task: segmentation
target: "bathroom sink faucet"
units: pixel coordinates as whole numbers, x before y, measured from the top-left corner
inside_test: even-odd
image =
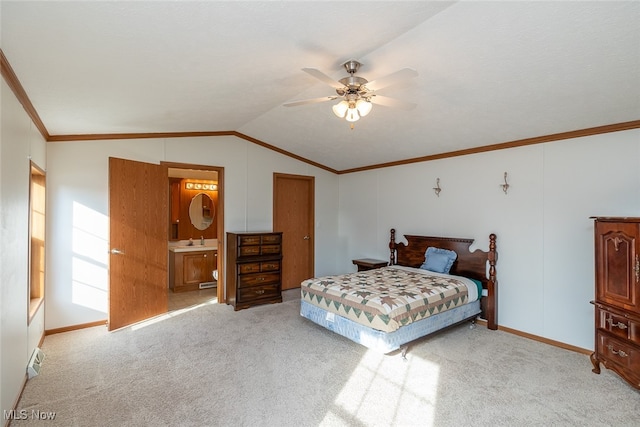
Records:
[[[205,240],[203,236],[201,236],[201,245],[204,246],[205,244]]]

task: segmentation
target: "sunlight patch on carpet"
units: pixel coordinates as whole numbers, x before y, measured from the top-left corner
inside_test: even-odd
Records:
[[[435,418],[440,368],[438,364],[414,356],[405,361],[398,355],[386,355],[370,350],[363,357],[351,375],[334,402],[335,407],[328,411],[322,424],[330,424],[337,421],[346,422],[354,421],[366,425],[401,425],[414,424],[418,419],[421,426],[432,426]],[[381,406],[379,402],[386,402]]]
[[[166,313],[134,324],[128,327],[130,330],[135,331],[154,324],[179,316],[186,313],[206,306],[212,304],[216,304],[218,300],[212,299],[212,300],[191,306],[181,309],[171,311]]]

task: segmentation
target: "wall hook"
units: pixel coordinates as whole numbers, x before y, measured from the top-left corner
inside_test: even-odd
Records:
[[[438,177],[436,180],[436,187],[433,188],[434,191],[437,197],[438,196],[439,198],[439,195],[442,190],[440,187],[440,180]]]
[[[510,186],[507,181],[508,174],[506,173],[508,172],[504,172],[504,184],[501,184],[503,191],[506,195]]]

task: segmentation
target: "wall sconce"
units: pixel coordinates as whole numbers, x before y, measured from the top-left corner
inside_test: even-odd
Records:
[[[510,186],[507,181],[507,176],[508,176],[507,172],[504,172],[504,184],[501,184],[502,189],[505,194],[506,195]]]
[[[442,190],[440,187],[440,180],[438,177],[436,180],[436,187],[433,188],[434,191],[437,197],[438,196],[439,198],[439,195]]]

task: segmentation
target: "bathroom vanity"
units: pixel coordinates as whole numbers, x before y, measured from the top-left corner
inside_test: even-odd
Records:
[[[217,172],[210,176],[199,176],[199,178],[188,178],[170,175],[169,182],[169,287],[173,292],[193,291],[217,286],[217,278],[214,274],[218,267],[217,258],[217,230],[216,211],[218,199],[218,191]]]
[[[179,292],[192,291],[216,286],[213,274],[217,264],[217,247],[213,246],[208,246],[194,245],[192,246],[175,246],[169,248],[169,288],[174,292]]]

